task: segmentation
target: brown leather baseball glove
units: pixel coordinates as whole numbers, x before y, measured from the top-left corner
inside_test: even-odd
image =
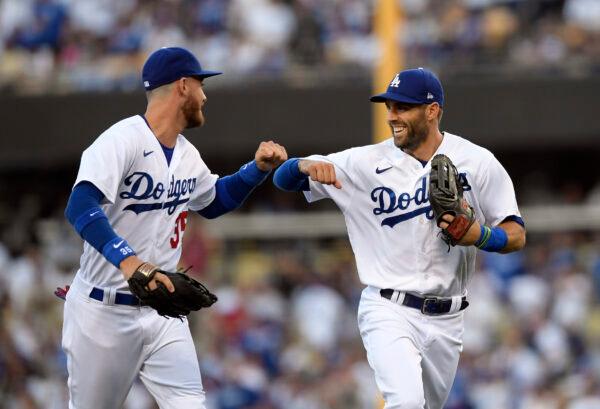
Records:
[[[429,199],[438,227],[442,219],[445,214],[451,214],[456,217],[449,226],[441,230],[443,240],[450,245],[455,246],[464,236],[475,220],[475,213],[473,209],[463,197],[463,190],[462,186],[459,182],[459,176],[456,168],[450,159],[446,155],[438,154],[432,158],[429,185]]]

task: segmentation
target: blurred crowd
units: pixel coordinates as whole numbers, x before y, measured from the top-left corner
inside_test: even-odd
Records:
[[[149,52],[161,46],[182,45],[194,50],[207,68],[224,70],[228,75],[215,80],[222,86],[239,84],[243,81],[275,78],[299,81],[308,78],[367,78],[380,53],[373,29],[373,16],[377,0],[3,0],[0,4],[0,88],[26,93],[127,90],[140,89],[139,70]],[[600,3],[596,0],[397,0],[403,11],[404,21],[397,33],[399,51],[404,49],[407,66],[427,66],[445,74],[460,73],[465,66],[482,72],[517,71],[552,73],[558,70],[576,75],[598,72],[600,65]]]
[[[379,53],[372,24],[375,0],[0,0],[0,91],[26,93],[140,90],[139,70],[149,52],[161,46],[184,45],[197,53],[206,69],[224,70],[227,75],[214,79],[219,86],[237,86],[243,81],[276,78],[297,81],[313,78],[367,78]],[[223,241],[205,234],[205,221],[194,218],[187,229],[182,263],[220,296],[216,306],[192,315],[190,320],[210,409],[374,409],[382,405],[357,329],[356,310],[362,288],[356,276],[353,255],[345,238]],[[447,409],[600,409],[600,232],[531,234],[525,251],[508,255],[479,253],[479,265],[470,286],[463,354]],[[586,75],[600,72],[600,0],[398,0],[406,19],[396,36],[408,66],[427,66],[446,75],[468,72],[474,74],[511,72]],[[55,288],[71,282],[78,265],[82,243],[62,216],[62,209],[41,209],[41,198],[24,196],[18,203],[3,202],[16,195],[12,184],[0,203],[0,409],[66,409],[66,358],[60,347],[63,302],[52,294]],[[587,189],[534,174],[517,184],[524,203],[599,203],[600,185]],[[141,383],[135,383],[124,409],[157,409]],[[285,196],[254,209],[295,209]]]
[[[362,288],[357,279],[352,251],[344,238],[313,240],[262,240],[224,241],[206,235],[205,221],[193,217],[187,227],[182,266],[193,265],[193,274],[217,293],[220,300],[211,308],[191,315],[190,324],[198,353],[209,409],[380,409],[382,403],[357,330],[356,309]],[[456,380],[446,409],[595,409],[600,408],[600,233],[562,233],[530,235],[524,252],[502,255],[479,252],[479,265],[469,288],[470,307],[466,310],[464,348]],[[58,212],[32,221],[33,229],[6,229],[0,249],[0,407],[8,409],[63,409],[67,408],[66,361],[60,346],[63,301],[52,295],[55,288],[71,281],[78,264],[82,243]],[[135,383],[124,409],[157,409],[141,383]],[[25,214],[36,210],[24,203]]]

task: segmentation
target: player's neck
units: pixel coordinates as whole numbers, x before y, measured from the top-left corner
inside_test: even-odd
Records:
[[[428,162],[433,156],[441,144],[444,136],[437,128],[433,133],[429,134],[425,140],[417,148],[412,151],[405,151],[405,152],[419,160],[424,162]]]
[[[177,116],[173,114],[172,110],[168,107],[154,106],[149,106],[144,115],[152,131],[161,144],[169,148],[173,148],[176,144],[177,138],[183,129],[182,127],[178,126]]]

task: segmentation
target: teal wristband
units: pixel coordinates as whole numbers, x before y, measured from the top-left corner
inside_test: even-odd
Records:
[[[500,227],[496,227],[490,228],[486,226],[482,226],[482,234],[479,240],[475,244],[479,249],[490,252],[497,252],[502,250],[506,245],[508,241],[508,237],[506,232]]]
[[[480,234],[480,238],[473,244],[478,248],[480,248],[487,243],[491,234],[491,229],[485,225],[481,225],[480,228],[481,229]]]

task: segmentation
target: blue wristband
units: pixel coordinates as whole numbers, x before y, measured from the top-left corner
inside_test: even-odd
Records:
[[[244,182],[250,185],[255,186],[263,182],[267,177],[270,173],[270,171],[263,171],[259,169],[255,161],[254,160],[242,166],[239,171],[240,176]]]
[[[84,212],[76,219],[73,225],[76,231],[81,235],[84,228],[94,221],[103,218],[107,218],[103,211],[100,207],[96,206],[89,209]]]
[[[500,227],[496,227],[490,228],[486,226],[481,226],[481,236],[475,244],[475,246],[482,250],[490,252],[497,252],[502,250],[506,245],[508,241],[508,237],[506,232]]]
[[[115,237],[103,246],[102,252],[103,256],[112,264],[116,267],[120,269],[120,264],[124,259],[128,257],[137,254],[129,246],[129,244],[123,239],[119,237]]]

